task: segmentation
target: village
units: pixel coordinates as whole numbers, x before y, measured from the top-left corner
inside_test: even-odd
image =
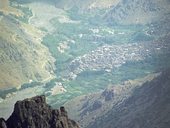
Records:
[[[69,65],[69,70],[70,72],[68,76],[69,76],[69,78],[75,79],[79,73],[80,73],[87,70],[94,71],[99,71],[103,70],[107,72],[111,72],[113,68],[118,68],[127,62],[131,61],[132,62],[140,61],[143,60],[148,57],[152,57],[151,56],[153,52],[158,52],[163,48],[167,48],[162,44],[150,42],[149,42],[147,43],[133,43],[118,45],[108,45],[106,44],[89,53],[82,56],[75,58],[77,59],[72,60],[70,64]]]

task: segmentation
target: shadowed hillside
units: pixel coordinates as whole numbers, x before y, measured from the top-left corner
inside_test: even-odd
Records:
[[[117,128],[147,128],[157,128],[155,127],[162,128],[169,128],[170,124],[170,111],[169,106],[170,108],[170,101],[169,103],[170,97],[170,72],[169,70],[164,72],[159,76],[151,81],[144,83],[141,87],[137,87],[134,91],[131,96],[119,104],[118,104],[111,109],[105,116],[97,118],[94,123],[93,123],[87,127],[89,128],[108,128],[112,127]]]
[[[168,128],[170,121],[170,116],[169,112],[170,112],[169,106],[170,106],[169,100],[170,94],[169,96],[170,86],[170,75],[169,70],[160,74],[156,74],[150,75],[140,79],[130,80],[125,82],[121,85],[117,85],[111,86],[103,91],[96,93],[88,95],[78,97],[72,100],[65,105],[71,115],[75,120],[79,121],[83,128],[137,128],[135,127],[142,128],[156,128],[154,127]]]

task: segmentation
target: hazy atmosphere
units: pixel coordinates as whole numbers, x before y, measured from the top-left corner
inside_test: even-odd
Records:
[[[169,128],[170,124],[170,40],[170,0],[0,0],[0,116],[7,120],[13,112],[14,105],[18,100],[22,100],[39,95],[45,95],[47,103],[54,109],[64,106],[66,109],[70,118],[75,120],[81,128]],[[62,128],[73,128],[68,126]]]

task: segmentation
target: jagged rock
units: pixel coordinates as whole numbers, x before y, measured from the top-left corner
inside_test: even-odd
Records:
[[[14,110],[11,116],[5,121],[2,117],[0,120],[0,128],[79,128],[78,124],[74,121],[69,119],[67,113],[67,112],[64,107],[61,107],[60,110],[56,110],[51,108],[46,102],[45,96],[41,95],[43,96],[38,96],[28,99],[26,99],[22,101],[17,101],[14,107]]]
[[[7,128],[5,120],[2,118],[0,118],[0,128]]]

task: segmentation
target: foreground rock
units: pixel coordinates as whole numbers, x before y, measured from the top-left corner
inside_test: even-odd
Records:
[[[61,107],[60,110],[55,110],[51,108],[48,104],[46,104],[45,96],[37,96],[30,99],[26,99],[22,101],[18,101],[15,105],[14,110],[12,114],[6,122],[2,117],[0,120],[0,128],[79,128],[79,127],[75,121],[69,119],[66,111],[64,107]]]

